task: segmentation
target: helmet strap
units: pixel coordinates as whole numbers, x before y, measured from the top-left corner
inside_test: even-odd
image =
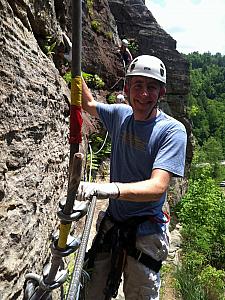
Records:
[[[157,104],[155,104],[146,118],[147,121],[150,117],[152,113],[155,108],[157,109],[158,105],[158,99],[156,103]]]
[[[130,97],[130,88],[131,84],[130,83],[130,79],[128,79],[126,85],[127,83],[127,96],[129,105],[131,106]]]
[[[150,117],[152,113],[155,108],[157,109],[158,107],[159,100],[161,96],[161,92],[159,92],[158,97],[156,104],[155,104],[146,118],[147,121],[149,117],[150,119]]]

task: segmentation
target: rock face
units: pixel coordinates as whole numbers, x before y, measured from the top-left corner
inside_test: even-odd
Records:
[[[0,127],[0,212],[1,227],[0,232],[1,239],[0,252],[0,300],[21,299],[25,273],[32,271],[41,273],[43,265],[48,257],[50,235],[55,230],[56,222],[56,213],[59,199],[64,190],[67,176],[68,154],[69,147],[67,142],[68,124],[66,117],[68,109],[65,99],[70,99],[69,91],[54,64],[41,50],[31,28],[26,27],[26,19],[22,19],[23,7],[18,7],[19,12],[6,1],[0,0],[0,6],[1,38],[0,43],[1,47],[0,70],[1,81],[0,90],[0,114],[1,118]]]
[[[64,72],[65,63],[60,55],[60,50],[62,39],[62,31],[66,31],[71,37],[71,2],[55,0],[48,1],[38,0],[15,1],[11,0],[0,0],[0,75],[1,79],[0,94],[0,215],[1,224],[0,233],[1,238],[0,251],[0,300],[22,299],[24,278],[24,274],[31,271],[40,274],[44,264],[49,258],[49,239],[57,223],[56,213],[60,197],[65,194],[67,183],[68,155],[69,151],[68,138],[68,102],[71,94],[65,82],[60,75]],[[188,65],[181,55],[175,49],[176,43],[157,23],[142,1],[116,1],[96,0],[92,2],[83,1],[83,49],[82,70],[100,75],[106,83],[108,89],[113,86],[119,77],[124,75],[122,64],[116,51],[120,38],[136,39],[139,46],[138,54],[151,54],[156,55],[163,59],[168,69],[168,95],[164,104],[173,115],[184,123],[190,132],[185,109],[188,90]],[[51,53],[51,45],[56,42],[54,53]]]

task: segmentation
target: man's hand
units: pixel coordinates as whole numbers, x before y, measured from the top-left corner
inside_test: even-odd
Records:
[[[80,184],[77,193],[77,200],[80,201],[91,200],[92,197],[95,196],[99,199],[105,199],[110,198],[115,199],[119,197],[120,193],[120,191],[116,183],[109,183],[103,184],[84,182],[80,182]]]
[[[64,54],[64,58],[69,62],[72,62],[72,44],[68,36],[64,33],[61,35],[63,35],[64,45],[65,43],[65,48],[66,50]]]

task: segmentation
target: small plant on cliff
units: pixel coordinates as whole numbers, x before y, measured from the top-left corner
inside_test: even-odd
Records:
[[[134,55],[138,52],[139,48],[138,42],[134,39],[130,39],[129,42],[129,43],[128,47],[132,54]]]
[[[98,33],[101,32],[101,23],[99,21],[95,20],[94,20],[92,21],[91,22],[91,26],[94,31]]]
[[[68,71],[63,77],[67,84],[71,84],[71,71]]]
[[[116,103],[116,95],[113,93],[108,95],[107,94],[106,101],[107,99],[107,103],[112,104]]]
[[[88,154],[87,159],[87,174],[91,174],[91,179],[95,178],[98,173],[100,168],[104,161],[105,160],[110,157],[111,151],[111,143],[106,133],[102,134],[97,133],[93,133],[89,138],[90,145],[92,149],[92,161],[90,153]],[[104,176],[109,174],[100,174]]]
[[[96,74],[93,75],[88,73],[82,72],[82,75],[89,87],[95,89],[100,89],[104,88],[105,84],[103,80]],[[63,77],[65,81],[66,81],[68,85],[71,84],[71,71],[68,71]]]
[[[94,0],[86,0],[88,12],[91,17],[93,14],[93,6]]]
[[[98,89],[102,89],[105,85],[104,81],[96,74],[94,74],[94,75],[83,72],[82,73],[83,77],[90,88]]]
[[[44,53],[48,56],[49,56],[55,53],[54,51],[53,51],[56,45],[56,44],[55,40],[54,42],[51,36],[46,36],[43,49]]]
[[[105,32],[104,34],[107,39],[111,41],[112,41],[113,35],[113,34],[110,30],[109,32]]]

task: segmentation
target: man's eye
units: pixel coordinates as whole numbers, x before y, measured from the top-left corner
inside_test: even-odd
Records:
[[[135,89],[139,89],[143,87],[142,86],[141,84],[135,84],[134,87]]]
[[[154,86],[148,86],[148,90],[152,90],[151,91],[156,89],[156,87]]]

